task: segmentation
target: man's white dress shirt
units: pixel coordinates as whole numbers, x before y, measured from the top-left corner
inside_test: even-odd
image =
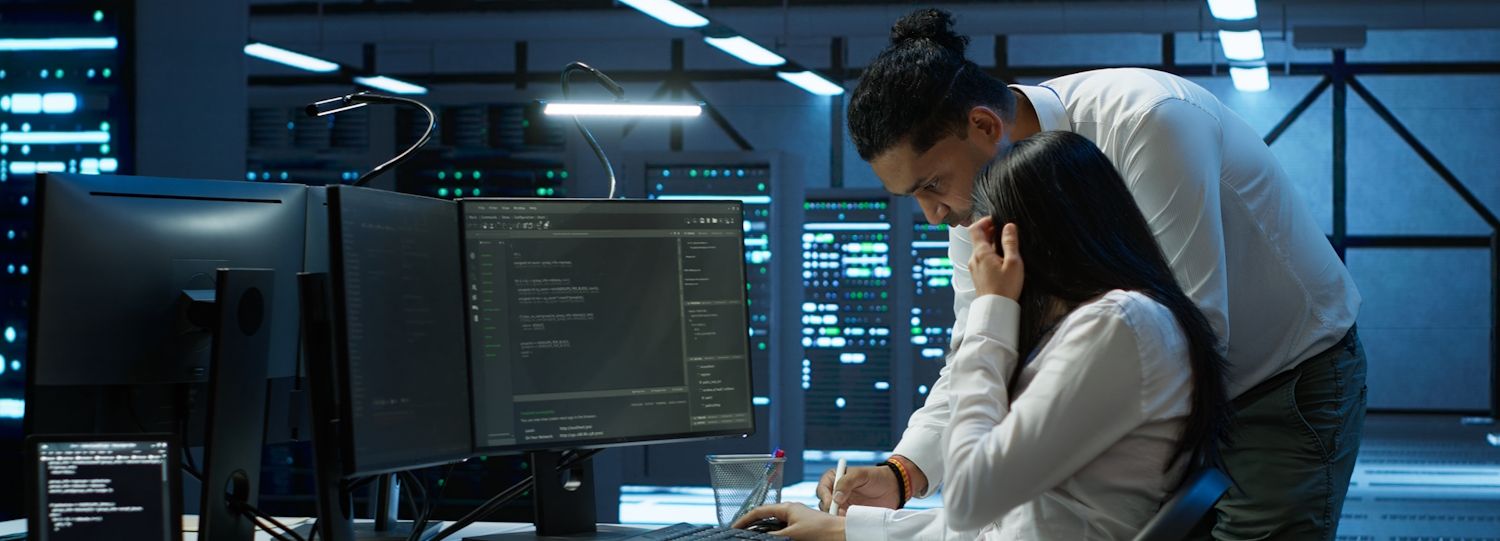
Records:
[[[1208,91],[1182,78],[1152,70],[1126,68],[1085,72],[1050,80],[1038,86],[1011,86],[1026,96],[1037,113],[1041,130],[1070,130],[1092,140],[1119,170],[1186,294],[1197,304],[1227,347],[1229,394],[1233,397],[1337,343],[1354,324],[1361,300],[1352,279],[1262,137]],[[928,476],[928,494],[944,483],[947,466],[942,438],[951,418],[952,354],[922,408],[914,412],[895,452],[912,460]],[[963,348],[975,291],[968,264],[973,249],[966,227],[950,228],[949,256],[954,266],[955,318],[952,342],[955,352]],[[861,520],[890,522],[912,513],[879,512],[851,513],[851,529]]]

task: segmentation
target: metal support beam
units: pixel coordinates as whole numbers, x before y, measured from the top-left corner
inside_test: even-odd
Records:
[[[685,77],[684,58],[684,42],[681,38],[671,40],[671,69],[672,77],[667,81],[674,101],[680,100],[682,92],[681,87],[689,82]],[[669,149],[673,151],[683,151],[683,120],[674,118],[671,122],[669,129]]]
[[[830,188],[842,188],[844,184],[844,115],[845,99],[844,94],[829,97],[830,111],[830,129],[831,137],[830,141],[829,168]],[[830,62],[831,68],[828,73],[837,81],[843,81],[847,54],[846,43],[844,37],[833,37],[830,44]]]
[[[650,101],[659,101],[667,94],[670,88],[670,83],[663,83],[657,87],[651,96]],[[622,138],[629,135],[639,124],[640,118],[631,118],[624,126],[622,132]]]
[[[622,70],[610,72],[611,78],[623,83],[667,81],[676,78],[693,82],[780,81],[772,71],[760,69],[695,70],[681,73],[659,70]],[[1409,75],[1427,75],[1500,74],[1500,63],[1461,62],[1457,63],[1393,63],[1349,64],[1344,67],[1347,74]],[[448,72],[444,73],[389,73],[385,75],[425,85],[466,84],[495,84],[514,85],[520,77],[531,83],[556,84],[556,75],[534,72],[523,74],[496,72]],[[1118,67],[1107,65],[1076,65],[1072,66],[1039,66],[999,67],[985,71],[1007,82],[1014,82],[1017,77],[1048,78],[1086,71]],[[250,76],[250,86],[349,86],[348,74],[268,75]],[[1139,66],[1191,77],[1214,76],[1212,65],[1179,65],[1172,66]],[[1289,76],[1327,76],[1332,69],[1332,64],[1292,64]],[[847,68],[843,81],[856,80],[862,75],[862,69]]]
[[[1161,34],[1161,64],[1165,67],[1172,67],[1176,65],[1175,58],[1175,34],[1170,32]]]
[[[696,87],[689,83],[681,86],[681,91],[688,93],[695,99],[704,103],[703,110],[710,118],[741,150],[748,151],[754,150],[750,142],[732,126],[728,120],[716,108],[712,106]],[[681,131],[680,124],[678,124],[677,141],[677,146],[672,150],[681,150]]]
[[[1345,259],[1346,251],[1345,238],[1347,234],[1347,173],[1346,152],[1347,148],[1346,95],[1345,50],[1335,49],[1333,53],[1333,67],[1331,75],[1333,92],[1332,161],[1332,203],[1333,209],[1332,224],[1333,230],[1332,243],[1340,259]]]
[[[1390,235],[1349,235],[1344,238],[1345,247],[1356,248],[1419,248],[1430,249],[1453,248],[1487,248],[1491,246],[1492,236],[1483,235],[1463,236]]]
[[[1429,150],[1372,94],[1357,80],[1350,76],[1348,84],[1371,108],[1374,112],[1386,122],[1426,163],[1453,190],[1493,229],[1500,230],[1500,219],[1481,201]]]
[[[514,51],[514,59],[515,71],[517,75],[515,83],[515,88],[519,90],[523,90],[527,88],[527,74],[529,66],[528,61],[528,42],[523,40],[515,42]]]
[[[1330,78],[1325,76],[1302,100],[1298,102],[1288,114],[1265,136],[1264,141],[1268,147],[1272,144],[1316,101],[1332,82]]]
[[[1008,84],[1016,84],[1018,83],[1011,71],[1008,59],[1008,36],[1003,34],[998,34],[994,36],[994,47],[993,51],[995,67],[991,72],[992,75],[1000,79]]]

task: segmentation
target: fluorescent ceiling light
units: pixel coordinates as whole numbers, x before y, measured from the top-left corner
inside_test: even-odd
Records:
[[[1264,50],[1260,30],[1253,30],[1240,32],[1220,30],[1219,35],[1226,59],[1237,61],[1254,61],[1264,59]]]
[[[734,36],[725,38],[704,37],[707,43],[748,63],[759,66],[777,66],[787,63],[784,58],[742,36]]]
[[[110,50],[118,48],[118,40],[114,37],[104,37],[102,38],[53,38],[31,39],[0,39],[0,51],[61,51],[84,50]]]
[[[1264,66],[1250,68],[1230,67],[1230,74],[1234,85],[1237,90],[1244,92],[1262,92],[1269,89],[1269,83],[1268,68]]]
[[[355,77],[354,81],[359,84],[386,91],[398,94],[426,94],[428,90],[425,87],[385,76],[375,76],[371,77]]]
[[[1213,17],[1220,20],[1233,21],[1253,19],[1258,15],[1255,0],[1208,0],[1209,9]]]
[[[778,77],[807,91],[819,95],[826,96],[841,95],[845,91],[843,87],[834,83],[811,71],[802,71],[800,72],[777,72]]]
[[[299,53],[262,43],[249,43],[244,48],[244,53],[265,60],[304,70],[324,73],[337,71],[340,67],[336,63]]]
[[[546,115],[600,116],[635,117],[696,117],[702,113],[702,106],[698,104],[668,104],[573,102],[546,102],[543,112]]]
[[[696,28],[706,26],[709,20],[671,0],[620,0],[620,2],[660,21],[671,26],[682,28]]]

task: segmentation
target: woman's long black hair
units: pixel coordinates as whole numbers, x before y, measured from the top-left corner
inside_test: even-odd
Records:
[[[1191,409],[1168,470],[1184,457],[1191,458],[1190,466],[1207,465],[1222,466],[1218,449],[1225,441],[1232,412],[1228,403],[1225,378],[1226,360],[1218,350],[1219,339],[1205,316],[1181,288],[1136,203],[1113,164],[1091,141],[1073,132],[1048,131],[1020,140],[980,171],[975,186],[975,212],[992,216],[998,232],[1005,222],[1017,224],[1025,276],[1019,303],[1021,307],[1020,352],[1032,352],[1044,338],[1047,313],[1054,298],[1072,307],[1116,289],[1140,292],[1171,310],[1187,338],[1193,387]]]

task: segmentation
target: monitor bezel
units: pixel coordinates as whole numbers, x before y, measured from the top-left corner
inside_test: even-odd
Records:
[[[652,435],[586,439],[500,446],[481,445],[473,413],[477,398],[474,389],[472,348],[466,348],[470,366],[471,431],[475,451],[479,454],[492,455],[518,454],[533,451],[580,449],[597,449],[645,444],[665,444],[747,436],[755,433],[758,428],[755,419],[752,393],[747,393],[747,410],[749,414],[749,430],[723,430]],[[560,203],[620,205],[703,205],[705,201],[586,198],[564,198],[507,197],[487,198],[461,198],[457,200],[460,242],[466,241],[466,212],[469,204],[516,202],[555,204]],[[750,342],[747,335],[743,336],[746,385],[753,383],[753,364],[750,360]],[[738,238],[737,259],[742,281],[747,280],[744,258],[744,236],[742,231]],[[740,304],[747,327],[750,317],[744,289],[739,288]],[[733,205],[736,216],[743,216],[743,205],[742,201],[727,200],[713,202]],[[460,294],[468,279],[468,266],[466,261],[461,266]],[[464,326],[466,344],[471,343],[470,324]]]

